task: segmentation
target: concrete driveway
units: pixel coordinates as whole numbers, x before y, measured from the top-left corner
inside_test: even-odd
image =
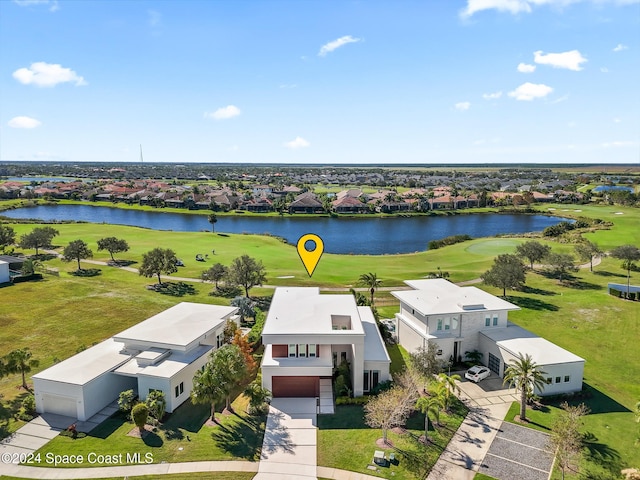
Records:
[[[266,425],[260,462],[255,480],[275,480],[316,479],[317,465],[317,429],[316,398],[274,398],[271,403]]]
[[[482,407],[492,405],[496,405],[515,401],[519,401],[519,397],[514,388],[508,388],[502,383],[502,379],[494,373],[489,377],[477,383],[472,382],[464,378],[464,372],[456,372],[462,377],[462,381],[457,383],[461,391],[459,398],[466,403],[469,407],[478,406]]]

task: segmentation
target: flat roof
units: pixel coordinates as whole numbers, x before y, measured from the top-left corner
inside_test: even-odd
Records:
[[[398,299],[423,315],[455,314],[482,311],[519,310],[519,307],[473,286],[460,287],[444,279],[405,280],[405,283],[415,290],[392,291],[391,294]]]
[[[176,349],[184,349],[189,345],[216,329],[229,317],[239,309],[234,307],[184,302],[182,302],[123,331],[113,337],[117,341],[130,345],[135,344],[153,344],[159,347],[164,347]]]
[[[515,324],[510,324],[506,327],[495,329],[489,329],[479,332],[483,335],[496,342],[497,345],[515,356],[519,353],[530,355],[533,361],[539,365],[547,365],[567,363],[584,362],[584,359],[541,337]]]
[[[275,291],[263,330],[263,335],[302,334],[365,334],[361,323],[359,310],[352,295],[320,295],[319,287],[278,287]],[[349,316],[351,320],[351,330],[332,330],[332,315],[341,316]]]
[[[179,352],[173,351],[170,355],[154,365],[139,366],[136,358],[133,358],[115,370],[114,373],[130,376],[148,376],[164,378],[171,378],[199,358],[206,354],[213,349],[213,346],[202,345],[197,348],[193,349],[188,352]]]
[[[108,372],[116,368],[127,361],[131,358],[130,354],[121,353],[124,346],[122,343],[115,341],[111,338],[87,349],[32,376],[32,378],[53,381],[78,385],[84,385],[103,374]]]
[[[390,362],[391,361],[372,312],[369,307],[358,307],[363,328],[365,332],[364,351],[364,362],[369,361]]]

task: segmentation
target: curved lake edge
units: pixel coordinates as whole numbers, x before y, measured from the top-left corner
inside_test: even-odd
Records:
[[[498,211],[485,209],[475,212],[464,211],[464,215],[451,212],[437,215],[401,216],[360,215],[345,217],[281,215],[227,216],[219,218],[215,231],[232,234],[246,234],[270,236],[290,245],[295,245],[301,235],[311,232],[319,233],[325,241],[325,253],[352,255],[386,255],[418,253],[428,250],[431,241],[458,235],[467,235],[474,238],[509,237],[524,237],[534,235],[549,226],[557,224],[563,217],[552,212],[531,211],[527,212],[506,210]],[[57,202],[30,202],[28,207],[23,203],[14,202],[11,210],[13,214],[4,217],[4,221],[19,223],[119,225],[158,231],[193,232],[211,232],[211,226],[206,219],[207,211],[197,211],[198,215],[185,215],[184,211],[173,212],[166,209],[154,209],[143,211],[139,209],[122,209],[115,205],[106,206],[80,202],[61,204]],[[29,206],[37,210],[31,218],[28,212]],[[102,210],[102,217],[94,209],[88,207],[97,207]],[[563,215],[573,212],[561,211]]]

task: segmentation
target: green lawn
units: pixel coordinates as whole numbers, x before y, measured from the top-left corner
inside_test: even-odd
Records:
[[[416,439],[424,433],[424,415],[416,412],[407,422],[406,431],[400,434],[393,431],[388,432],[388,438],[395,446],[381,449],[375,442],[383,436],[381,430],[368,427],[364,422],[364,414],[362,406],[337,406],[335,415],[319,415],[318,420],[318,465],[363,473],[386,478],[413,480],[422,479],[435,463],[452,436],[462,422],[466,413],[466,407],[457,401],[451,415],[441,415],[442,425],[429,431],[430,443],[426,446]],[[378,467],[378,471],[369,470],[366,466],[371,465],[374,450],[384,450],[387,457],[393,452],[398,460],[397,464],[386,467]]]
[[[152,463],[169,462],[181,462],[211,460],[234,460],[259,461],[266,416],[255,417],[245,414],[246,400],[240,396],[233,404],[237,414],[217,415],[221,425],[209,426],[205,424],[210,408],[206,405],[193,405],[188,401],[175,411],[167,421],[142,440],[127,434],[138,427],[118,413],[102,423],[85,437],[75,439],[65,436],[58,436],[35,453],[41,453],[43,459],[47,454],[56,455],[67,455],[71,452],[76,455],[83,455],[85,459],[90,452],[98,452],[102,455],[114,455],[123,454],[126,460],[126,452],[140,452],[143,459],[148,452],[154,458]],[[65,467],[74,467],[87,465],[61,465]],[[98,463],[94,466],[107,465]]]

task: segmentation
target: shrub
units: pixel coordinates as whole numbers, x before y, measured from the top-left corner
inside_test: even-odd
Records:
[[[132,408],[131,413],[131,417],[133,421],[139,429],[141,433],[144,431],[144,427],[146,423],[149,414],[149,410],[145,403],[138,403]]]
[[[157,390],[152,390],[148,395],[145,402],[149,410],[149,414],[159,421],[161,421],[165,413],[166,409],[166,401],[164,392]]]
[[[134,406],[135,400],[137,397],[134,391],[131,389],[122,392],[119,394],[118,403],[120,410],[128,414]]]
[[[433,240],[428,243],[428,249],[431,250],[437,249],[446,246],[451,245],[473,239],[471,236],[464,234],[462,235],[457,235],[446,237],[442,239],[438,240]]]
[[[370,398],[367,394],[363,396],[354,398],[347,396],[340,396],[336,398],[336,405],[364,405],[368,402]]]

